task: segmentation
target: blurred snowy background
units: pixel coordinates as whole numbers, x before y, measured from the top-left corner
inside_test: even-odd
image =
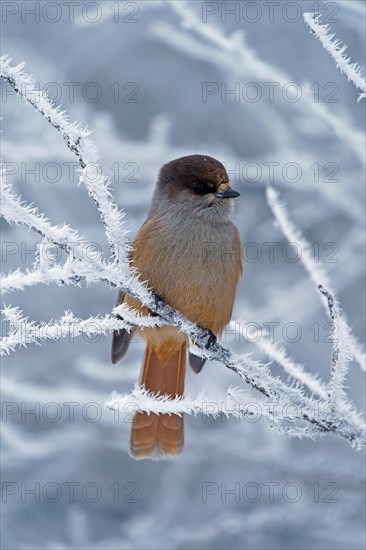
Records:
[[[270,179],[287,203],[292,220],[301,229],[328,272],[356,336],[362,341],[365,329],[364,302],[364,102],[357,103],[358,94],[303,22],[302,12],[318,10],[345,44],[352,59],[365,66],[365,3],[359,0],[330,2],[191,2],[187,5],[201,28],[191,28],[171,2],[68,2],[2,2],[2,50],[13,57],[13,63],[27,61],[26,69],[75,119],[94,129],[104,171],[111,177],[116,201],[125,209],[132,236],[144,220],[158,170],[163,163],[186,154],[206,153],[226,163],[233,186],[243,194],[237,205],[236,221],[247,249],[245,267],[234,314],[248,323],[275,323],[274,335],[295,359],[328,380],[331,350],[328,321],[319,299],[300,262],[286,261],[286,242],[274,223],[263,192]],[[80,338],[23,349],[2,361],[2,400],[11,412],[2,422],[2,481],[6,483],[2,504],[2,549],[130,549],[164,548],[297,549],[363,548],[365,544],[364,457],[341,439],[330,436],[316,442],[285,439],[270,432],[265,422],[205,421],[200,417],[186,419],[186,450],[177,461],[135,462],[128,456],[128,422],[115,422],[112,412],[102,408],[111,391],[129,392],[137,379],[143,352],[142,342],[134,342],[124,363],[116,368],[109,363],[110,341],[105,337],[92,342]],[[75,160],[58,135],[41,116],[2,85],[3,135],[2,158],[15,188],[29,202],[34,201],[53,223],[68,222],[106,251],[104,232],[93,204],[77,180]],[[26,292],[4,297],[5,304],[19,305],[30,318],[44,321],[58,317],[68,308],[81,317],[109,312],[115,301],[115,292],[102,285],[84,289],[37,286]],[[36,239],[30,232],[3,224],[3,240],[20,246],[3,255],[3,271],[31,266]],[[210,363],[198,377],[188,370],[186,388],[193,397],[204,387],[208,393],[222,393],[240,380],[222,365]],[[364,377],[354,363],[348,377],[350,393],[360,410],[364,410]],[[243,32],[246,51],[228,54],[223,39],[236,31]],[[225,343],[236,350],[257,352],[254,345],[227,333]],[[273,262],[266,243],[277,243]],[[61,419],[51,422],[58,409]],[[238,96],[224,93],[236,88]],[[224,494],[235,487],[239,494]],[[205,487],[215,494],[205,496]]]

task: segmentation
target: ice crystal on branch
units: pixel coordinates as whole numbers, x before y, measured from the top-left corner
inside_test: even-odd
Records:
[[[356,88],[362,92],[358,98],[358,102],[362,99],[366,99],[366,80],[361,67],[356,63],[351,61],[350,57],[346,55],[347,46],[343,44],[340,40],[335,39],[335,33],[330,34],[330,30],[329,25],[320,23],[321,15],[317,15],[310,13],[304,13],[303,16],[306,23],[310,28],[312,33],[319,39],[324,48],[332,57],[340,71],[346,75],[349,81],[352,81]]]

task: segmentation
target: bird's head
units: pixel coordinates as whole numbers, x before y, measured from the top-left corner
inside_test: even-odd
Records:
[[[226,170],[222,163],[212,157],[205,155],[190,155],[170,161],[161,168],[157,185],[155,199],[167,201],[172,205],[176,205],[185,210],[192,210],[200,213],[204,212],[210,216],[216,213],[221,215],[230,214],[233,209],[233,199],[241,195],[231,188]]]

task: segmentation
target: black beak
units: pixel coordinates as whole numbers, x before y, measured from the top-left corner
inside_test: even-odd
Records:
[[[217,192],[215,193],[215,197],[220,199],[224,199],[235,198],[240,196],[240,193],[232,189],[229,189],[223,193]]]

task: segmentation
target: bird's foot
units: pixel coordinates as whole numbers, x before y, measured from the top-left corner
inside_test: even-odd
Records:
[[[165,304],[163,297],[159,295],[154,293],[153,295],[155,306],[157,309],[162,308]]]
[[[216,344],[217,339],[216,335],[212,332],[210,330],[210,333],[207,341],[205,347],[207,349],[211,348],[212,346]]]

